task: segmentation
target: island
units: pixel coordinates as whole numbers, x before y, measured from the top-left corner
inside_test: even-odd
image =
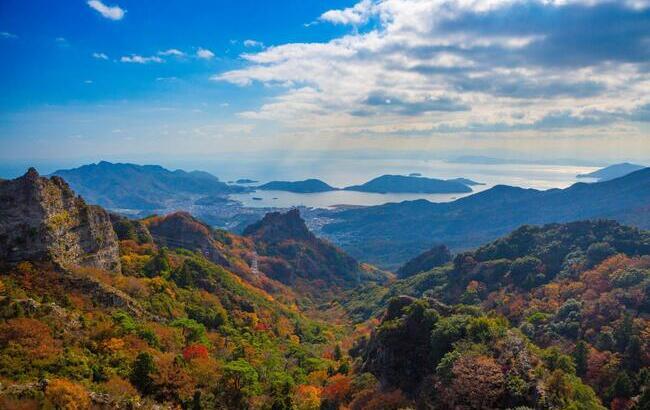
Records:
[[[468,185],[457,180],[446,180],[422,177],[417,177],[398,175],[383,175],[367,182],[361,185],[355,185],[344,188],[344,190],[351,191],[378,193],[424,193],[428,194],[443,193],[468,193],[473,191]]]
[[[260,181],[244,178],[243,179],[239,179],[234,182],[237,184],[250,184],[257,183]]]
[[[307,179],[300,181],[272,181],[257,187],[255,189],[266,190],[271,190],[284,191],[296,193],[316,193],[334,191],[339,189],[334,187],[318,179]]]
[[[622,177],[631,173],[639,170],[645,168],[644,166],[630,163],[624,163],[614,164],[590,173],[577,175],[577,178],[593,178],[600,182],[614,179]]]
[[[465,185],[470,186],[475,186],[486,185],[485,183],[477,182],[470,179],[464,178],[453,178],[455,179],[450,179],[446,181],[453,181],[458,182]]]

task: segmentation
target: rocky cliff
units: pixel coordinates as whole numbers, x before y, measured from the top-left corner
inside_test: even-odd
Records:
[[[49,178],[41,177],[34,168],[30,168],[26,174],[13,180],[0,180],[0,261],[15,262],[25,260],[51,260],[63,267],[81,266],[98,268],[111,271],[118,271],[120,266],[118,243],[108,213],[99,207],[87,205],[84,200],[73,192],[64,180],[56,176]]]

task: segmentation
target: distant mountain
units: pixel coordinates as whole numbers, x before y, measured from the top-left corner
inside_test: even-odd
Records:
[[[222,182],[216,177],[206,172],[198,171],[187,172],[182,170],[171,171],[157,165],[140,165],[124,163],[113,163],[102,161],[96,164],[91,164],[68,170],[58,170],[52,174],[65,179],[73,189],[91,203],[114,209],[156,209],[163,208],[166,202],[187,200],[194,196],[223,195],[246,190],[242,187],[230,186]]]
[[[600,182],[609,180],[621,177],[644,168],[644,166],[628,163],[621,163],[617,164],[614,164],[590,173],[577,175],[577,178],[595,178]]]
[[[470,186],[474,186],[485,185],[485,183],[477,182],[470,179],[464,178],[453,178],[455,179],[450,179],[446,181],[453,181],[458,182],[465,185]]]
[[[337,189],[318,179],[308,179],[301,181],[272,181],[257,187],[257,189],[264,190],[274,190],[298,193],[312,193],[333,191]]]
[[[350,186],[343,189],[353,191],[379,193],[465,193],[473,191],[466,184],[456,180],[445,180],[422,177],[407,176],[399,175],[383,175],[360,185]]]
[[[235,181],[235,183],[240,184],[248,184],[257,183],[258,181],[250,179],[239,179]]]
[[[500,185],[476,194],[448,203],[434,203],[424,200],[413,201],[340,211],[324,211],[323,215],[335,220],[321,228],[324,234],[355,257],[378,265],[385,268],[395,268],[402,263],[435,244],[444,243],[453,250],[469,249],[494,239],[523,224],[540,224],[598,218],[611,218],[643,228],[650,228],[650,215],[647,211],[650,200],[650,167],[617,179],[596,183],[577,183],[568,188],[542,191]]]

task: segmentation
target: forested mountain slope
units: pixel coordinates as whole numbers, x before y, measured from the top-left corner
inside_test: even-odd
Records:
[[[156,404],[169,408],[182,407],[235,409],[254,408],[287,408],[286,403],[321,402],[321,385],[340,372],[349,372],[344,354],[334,348],[344,335],[345,327],[308,318],[297,306],[291,289],[270,279],[254,281],[245,253],[255,246],[250,240],[211,229],[185,214],[149,218],[143,221],[133,221],[114,215],[109,219],[105,218],[119,253],[118,269],[111,271],[95,265],[85,266],[63,263],[45,253],[32,260],[27,253],[23,261],[0,259],[0,408],[130,408],[134,407],[150,408]],[[34,176],[23,183],[37,187],[45,178]],[[39,207],[43,199],[30,196],[30,206]],[[14,202],[11,208],[26,205]],[[44,240],[62,241],[48,236]]]
[[[383,384],[383,389],[402,389],[415,401],[446,406],[457,403],[474,408],[482,406],[501,408],[523,405],[535,408],[549,404],[544,397],[558,383],[569,391],[581,391],[588,396],[579,398],[566,396],[559,402],[568,407],[572,401],[591,400],[580,383],[590,386],[603,403],[614,408],[645,408],[650,402],[650,337],[650,232],[624,226],[612,221],[586,221],[537,227],[523,226],[507,236],[474,250],[458,254],[449,264],[416,274],[386,287],[369,287],[346,300],[353,317],[372,317],[384,311],[382,322],[370,338],[361,341],[356,351],[362,361],[362,368],[374,374]],[[547,366],[526,376],[510,368],[518,354],[528,355],[525,366]],[[474,389],[469,381],[473,372],[479,372],[493,382],[476,378]],[[429,363],[430,367],[416,366],[415,363]],[[545,385],[545,393],[533,390]],[[479,392],[490,392],[485,398]]]
[[[491,408],[646,409],[650,401],[650,304],[650,233],[607,220],[520,227],[506,236],[478,248],[455,255],[451,262],[446,247],[436,247],[403,266],[400,279],[362,264],[311,233],[297,211],[270,214],[245,230],[245,236],[215,230],[185,213],[131,220],[102,212],[119,261],[111,266],[75,263],[85,259],[60,259],[46,252],[0,261],[0,408],[65,408],[318,409],[395,410],[407,408]],[[25,192],[54,183],[47,196],[26,196],[26,202],[4,201],[11,216],[24,207],[37,209],[61,195],[77,198],[62,188],[66,182],[33,176],[19,181]],[[77,237],[44,235],[45,247],[75,245]],[[86,229],[74,222],[73,229]]]
[[[386,268],[396,269],[400,265],[436,243],[446,245],[456,251],[471,248],[495,239],[524,224],[539,224],[597,218],[608,218],[650,229],[650,167],[614,180],[592,184],[578,183],[568,188],[542,191],[504,186],[497,186],[485,191],[448,203],[433,203],[422,200],[325,213],[335,220],[321,229],[327,236],[353,256]]]

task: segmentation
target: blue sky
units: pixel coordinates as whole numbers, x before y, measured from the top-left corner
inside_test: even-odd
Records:
[[[538,158],[559,157],[647,160],[650,156],[650,0],[478,0],[246,1],[73,0],[55,3],[44,0],[2,0],[0,8],[0,160],[191,157],[281,151],[372,151],[390,153],[395,151],[466,152],[496,155],[505,151]]]

